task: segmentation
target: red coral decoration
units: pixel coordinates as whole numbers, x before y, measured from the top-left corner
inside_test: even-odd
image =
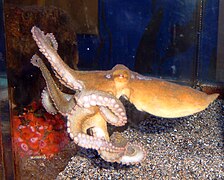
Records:
[[[26,155],[33,156],[37,156],[44,155],[48,158],[52,157],[52,156],[60,151],[63,147],[69,143],[69,139],[68,135],[66,131],[66,124],[63,118],[60,114],[52,115],[46,112],[43,108],[40,103],[34,101],[31,105],[24,109],[24,113],[21,115],[14,115],[12,119],[13,138],[13,142],[15,150],[21,157],[28,156]]]

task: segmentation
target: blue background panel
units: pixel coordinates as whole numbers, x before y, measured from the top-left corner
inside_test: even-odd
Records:
[[[79,68],[108,69],[119,63],[124,64],[131,69],[144,74],[167,77],[184,80],[193,80],[198,77],[202,80],[214,80],[212,75],[207,71],[214,71],[213,65],[215,62],[214,55],[216,55],[217,42],[218,12],[218,0],[211,0],[203,1],[187,0],[175,0],[171,1],[163,0],[143,0],[140,2],[137,0],[122,0],[124,1],[115,0],[111,1],[99,0],[99,36],[94,36],[78,35],[78,39],[80,63]],[[199,28],[202,22],[202,29]]]
[[[199,57],[199,67],[198,71],[199,75],[199,79],[202,81],[214,81],[216,74],[216,62],[217,54],[218,26],[219,5],[219,0],[208,0],[210,1],[205,1],[204,5],[202,23],[202,29],[200,42]]]

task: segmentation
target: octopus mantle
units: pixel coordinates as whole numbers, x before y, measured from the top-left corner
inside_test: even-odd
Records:
[[[67,117],[67,129],[70,136],[73,141],[80,146],[87,148],[92,148],[97,150],[104,160],[114,162],[120,162],[126,164],[131,164],[139,162],[143,160],[145,156],[145,151],[140,145],[131,143],[124,139],[119,133],[115,133],[110,138],[107,129],[107,122],[116,126],[123,126],[127,121],[126,112],[122,103],[120,102],[119,97],[123,96],[136,106],[138,110],[147,112],[156,116],[168,118],[174,118],[186,116],[196,113],[205,109],[212,102],[217,98],[218,94],[209,95],[186,86],[183,86],[165,81],[160,79],[144,76],[130,70],[123,65],[116,65],[112,70],[104,71],[77,71],[70,68],[60,57],[57,52],[58,45],[52,33],[45,34],[38,28],[34,26],[31,31],[34,39],[42,53],[50,63],[55,74],[62,84],[78,93],[72,94],[65,94],[59,90],[44,63],[37,55],[34,55],[31,61],[35,66],[39,67],[46,82],[46,87],[43,91],[42,96],[42,101],[44,106],[47,111],[53,114],[58,111]]]

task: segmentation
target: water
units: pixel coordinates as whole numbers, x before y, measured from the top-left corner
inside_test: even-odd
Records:
[[[0,160],[7,165],[0,168],[0,176],[7,179],[50,179],[72,177],[120,178],[124,177],[149,178],[163,177],[174,178],[186,177],[195,178],[200,176],[214,178],[222,177],[220,165],[221,161],[220,151],[224,148],[221,143],[222,123],[220,105],[224,106],[222,101],[217,101],[210,108],[197,116],[191,116],[187,118],[171,120],[158,118],[138,111],[127,106],[130,127],[125,126],[120,129],[126,138],[139,142],[147,149],[147,161],[135,166],[129,166],[105,162],[96,151],[92,150],[79,149],[70,139],[66,130],[66,119],[59,114],[53,115],[48,114],[41,103],[41,93],[46,84],[38,68],[34,67],[30,62],[31,57],[36,53],[41,55],[33,39],[30,31],[33,26],[37,26],[46,32],[53,32],[58,42],[58,53],[69,66],[74,69],[109,69],[118,63],[124,64],[131,69],[151,76],[155,76],[193,85],[200,84],[201,80],[210,81],[216,83],[216,72],[215,63],[217,38],[215,33],[218,27],[217,23],[218,7],[215,1],[209,0],[204,8],[200,1],[179,0],[171,5],[167,0],[162,3],[149,0],[144,0],[140,3],[136,1],[112,1],[94,0],[90,2],[84,1],[38,1],[34,3],[30,1],[6,0],[4,4],[6,47],[7,70],[2,71],[3,53],[0,52],[1,71],[0,76],[0,112],[3,150],[4,153]],[[209,15],[215,21],[204,20],[199,10],[206,9],[205,18]],[[58,87],[66,92],[71,92],[63,86],[56,80]],[[210,148],[214,149],[215,161],[212,155],[207,158]],[[198,33],[199,23],[206,23]],[[196,173],[197,164],[202,173]],[[213,29],[206,28],[208,23]],[[214,89],[210,88],[210,93],[214,93]],[[217,141],[218,147],[211,141]],[[218,81],[224,82],[221,76]],[[218,68],[218,72],[222,72],[222,68]],[[202,139],[198,145],[196,140]],[[206,90],[202,83],[201,89]],[[139,124],[140,118],[144,123]],[[114,131],[114,127],[108,129]],[[201,157],[203,161],[198,161]],[[206,162],[209,166],[204,166]],[[192,128],[194,124],[196,128]]]

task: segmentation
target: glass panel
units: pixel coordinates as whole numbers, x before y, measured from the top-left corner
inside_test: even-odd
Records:
[[[218,38],[217,56],[216,71],[216,81],[219,82],[224,82],[224,54],[223,50],[224,44],[224,31],[223,18],[224,16],[223,11],[219,11],[218,26]],[[224,3],[223,1],[219,1],[219,7],[220,9],[224,8]]]
[[[5,55],[5,41],[3,21],[3,5],[1,0],[0,2],[0,153],[1,151],[0,160],[1,161],[0,168],[0,179],[13,179],[13,170],[14,164],[12,156],[11,136],[10,125],[9,103],[8,100],[8,86],[6,70]]]
[[[198,65],[199,63],[199,68],[198,72],[199,76],[199,80],[203,82],[212,82],[216,81],[216,76],[217,70],[216,66],[217,58],[217,48],[218,22],[218,18],[219,14],[218,13],[219,5],[219,1],[215,0],[213,1],[207,1],[204,3],[204,7],[203,12],[200,38],[199,60]],[[220,18],[222,18],[221,15]]]
[[[77,69],[78,58],[76,32],[92,34],[98,34],[97,24],[98,11],[97,0],[87,4],[86,1],[76,0],[75,2],[76,6],[71,6],[75,1],[39,1],[34,0],[20,1],[14,1],[6,0],[4,5],[5,27],[7,54],[6,52],[7,61],[9,97],[11,112],[11,122],[13,142],[15,172],[16,178],[32,179],[38,177],[41,179],[55,179],[59,173],[64,169],[70,159],[77,151],[76,145],[69,145],[70,140],[66,130],[66,122],[64,117],[60,114],[52,115],[47,113],[41,102],[41,95],[45,82],[38,68],[34,67],[30,62],[32,55],[39,52],[36,44],[32,37],[31,30],[32,26],[37,26],[46,32],[52,32],[55,36],[58,42],[59,47],[58,52],[67,64],[73,69]],[[64,88],[64,92],[66,92],[66,88],[59,85],[60,89]],[[5,84],[5,90],[8,90]],[[5,77],[5,73],[1,77]],[[9,143],[8,139],[4,138]]]

